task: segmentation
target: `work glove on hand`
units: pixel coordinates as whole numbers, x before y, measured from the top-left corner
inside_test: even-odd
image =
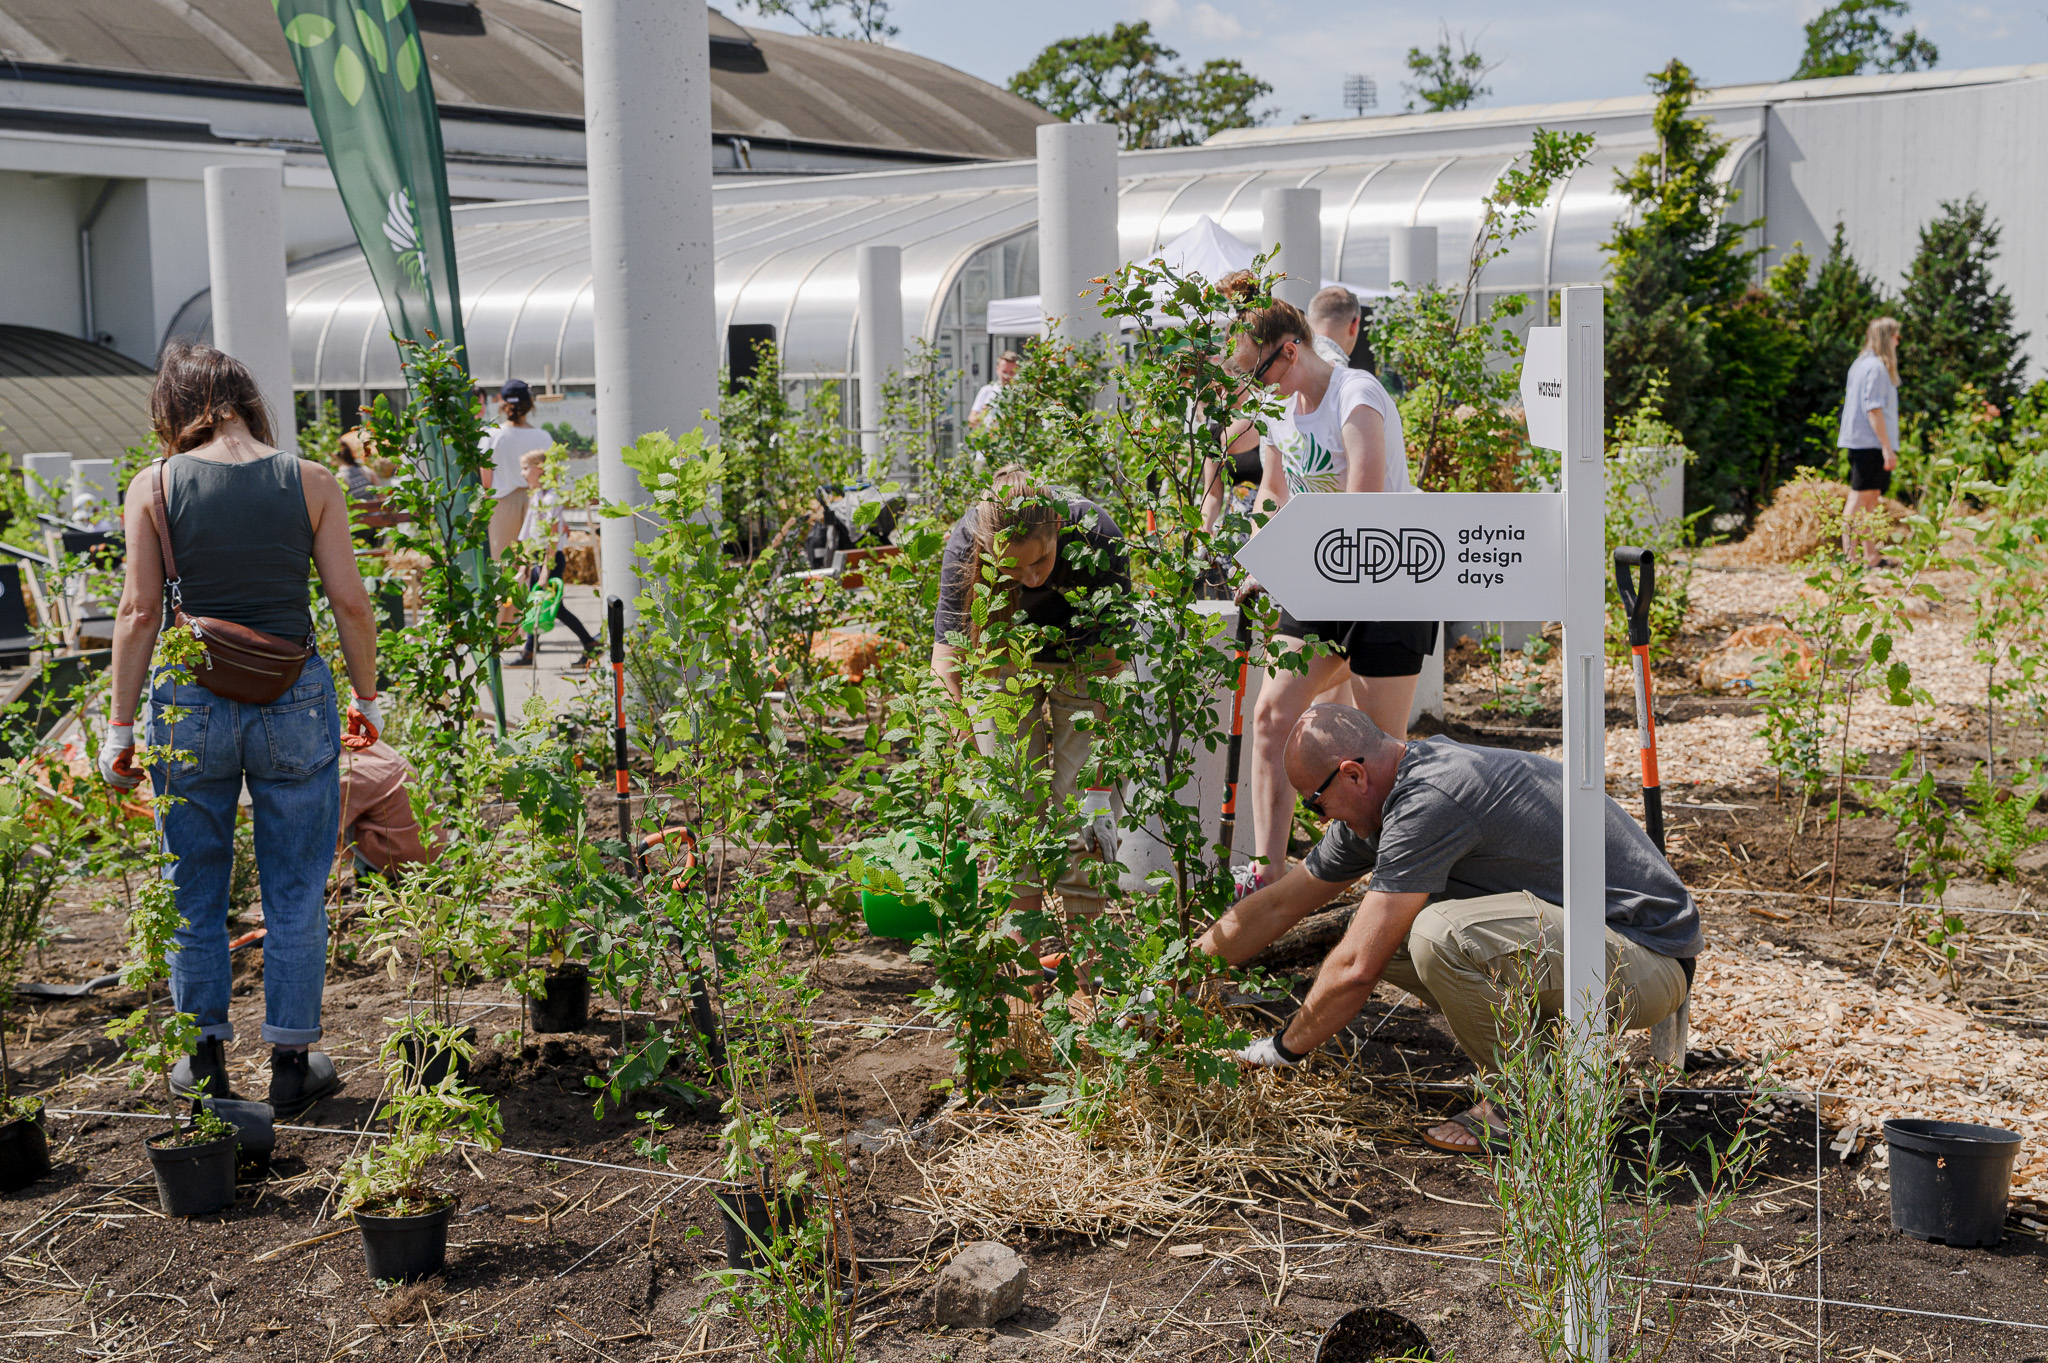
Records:
[[[347,715],[346,731],[343,739],[344,745],[355,751],[366,749],[379,739],[381,728],[381,713],[376,696],[364,697],[353,693]]]
[[[1284,1050],[1280,1032],[1255,1041],[1237,1054],[1236,1058],[1244,1063],[1264,1068],[1285,1070],[1298,1066],[1305,1057],[1291,1055]]]
[[[1241,606],[1254,597],[1265,594],[1265,587],[1254,577],[1246,576],[1234,593],[1234,603]]]
[[[123,790],[133,789],[141,782],[142,774],[135,764],[134,724],[120,725],[109,722],[105,725],[99,752],[98,764],[101,776],[108,785]]]

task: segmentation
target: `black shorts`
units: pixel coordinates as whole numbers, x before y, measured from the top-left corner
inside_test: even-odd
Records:
[[[1325,642],[1347,659],[1351,673],[1365,678],[1418,676],[1427,657],[1435,649],[1439,626],[1437,622],[1354,622],[1300,621],[1282,609],[1278,631],[1283,636]]]
[[[1852,491],[1875,491],[1883,494],[1888,492],[1892,475],[1884,466],[1884,452],[1878,448],[1851,448],[1847,450],[1850,468],[1849,485]]]

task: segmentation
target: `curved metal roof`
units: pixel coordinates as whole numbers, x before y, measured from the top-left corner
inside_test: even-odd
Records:
[[[847,176],[836,195],[813,181],[801,196],[776,197],[773,186],[751,185],[744,194],[718,191],[715,210],[717,322],[773,324],[788,374],[844,375],[855,369],[855,247],[871,241],[903,248],[904,335],[936,340],[948,292],[976,250],[1036,230],[1036,191],[1028,184],[962,186],[933,174],[928,192],[902,192],[919,177],[890,176],[887,189]],[[1259,241],[1261,189],[1305,184],[1322,190],[1325,272],[1359,286],[1386,286],[1391,227],[1427,223],[1439,227],[1439,278],[1462,280],[1483,196],[1510,159],[1503,153],[1368,161],[1307,169],[1201,169],[1125,177],[1121,191],[1120,236],[1124,258],[1144,260],[1206,213],[1244,241]],[[456,208],[456,239],[471,363],[479,382],[495,384],[514,376],[566,385],[595,382],[587,205],[579,198]],[[300,389],[395,388],[402,382],[374,288],[358,253],[351,249],[297,264],[290,274],[294,382]],[[1542,290],[1598,281],[1605,273],[1600,248],[1622,206],[1613,189],[1613,170],[1637,155],[1638,147],[1601,148],[1540,213],[1536,226],[1481,276],[1482,291]],[[196,333],[206,325],[203,295],[174,325],[173,332]]]
[[[1055,120],[1043,110],[987,82],[927,58],[879,44],[748,30],[713,10],[710,22],[713,133],[720,135],[847,147],[938,159],[1009,158],[1034,154],[1036,126]],[[0,52],[17,66],[228,82],[297,100],[300,88],[270,0],[0,0]],[[417,13],[444,117],[528,115],[580,127],[584,112],[579,9],[553,0],[422,0]]]

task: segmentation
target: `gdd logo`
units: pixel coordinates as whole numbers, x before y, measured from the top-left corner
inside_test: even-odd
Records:
[[[1315,566],[1323,578],[1333,583],[1386,582],[1405,571],[1417,583],[1429,582],[1441,571],[1446,557],[1442,540],[1431,530],[1411,528],[1390,531],[1373,528],[1359,528],[1355,530],[1336,529],[1325,532],[1313,551]]]

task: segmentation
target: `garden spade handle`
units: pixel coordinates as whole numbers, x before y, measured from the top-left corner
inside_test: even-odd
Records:
[[[1228,874],[1235,829],[1242,743],[1243,703],[1247,686],[1251,617],[1247,610],[1240,605],[1235,635],[1236,682],[1232,700],[1231,728],[1226,760],[1225,795],[1219,824],[1220,866]]]
[[[1661,853],[1665,842],[1649,665],[1650,613],[1655,587],[1654,550],[1623,546],[1614,551],[1616,581],[1627,619],[1634,674],[1646,830]],[[1640,570],[1639,589],[1631,569]]]
[[[640,850],[632,831],[630,803],[627,734],[624,701],[625,688],[624,677],[624,602],[618,595],[611,595],[607,603],[607,625],[610,663],[613,675],[615,784],[620,839],[628,846],[636,876],[645,869]]]

